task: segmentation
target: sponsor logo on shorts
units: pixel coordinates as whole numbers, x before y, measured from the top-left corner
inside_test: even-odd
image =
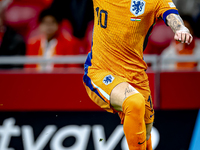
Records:
[[[103,83],[106,85],[108,85],[113,82],[114,78],[112,75],[108,75],[103,79]]]

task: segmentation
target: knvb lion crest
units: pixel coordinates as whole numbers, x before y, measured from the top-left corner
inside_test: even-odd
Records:
[[[112,75],[108,75],[103,79],[103,83],[106,85],[107,85],[113,82],[114,78]]]
[[[145,9],[145,4],[147,3],[143,0],[132,0],[131,4],[131,8],[130,9],[131,13],[133,13],[136,17],[143,14]]]

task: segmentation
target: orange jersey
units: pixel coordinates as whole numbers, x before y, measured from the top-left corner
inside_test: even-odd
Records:
[[[153,122],[154,111],[151,99],[148,78],[145,72],[147,66],[143,58],[143,50],[145,46],[144,42],[157,18],[161,17],[165,20],[166,16],[171,13],[179,14],[175,6],[171,0],[93,0],[94,4],[94,17],[95,15],[94,25],[92,51],[88,55],[84,68],[85,72],[83,79],[86,90],[90,98],[98,105],[109,112],[115,112],[115,111],[110,104],[110,95],[112,90],[119,84],[123,82],[127,82],[140,93],[142,94],[145,99],[145,115],[144,119],[147,124]],[[119,115],[123,123],[124,116],[123,112],[119,112]]]
[[[94,8],[94,22],[93,43],[91,57],[91,64],[90,68],[99,68],[110,71],[116,75],[126,78],[128,82],[137,83],[145,81],[147,82],[147,76],[144,71],[148,68],[143,58],[143,53],[145,37],[147,37],[151,28],[155,22],[156,18],[162,17],[165,21],[166,16],[171,13],[179,14],[175,6],[171,0],[93,0]]]

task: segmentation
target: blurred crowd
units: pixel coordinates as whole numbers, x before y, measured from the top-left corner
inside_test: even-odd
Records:
[[[49,0],[36,0],[32,1],[24,0],[0,0],[0,56],[40,56],[46,59],[50,58],[54,56],[78,55],[82,54],[86,54],[90,51],[91,45],[92,33],[93,27],[93,23],[92,19],[87,21],[85,30],[79,27],[83,25],[79,21],[78,25],[73,19],[70,14],[73,14],[68,10],[71,8],[70,3],[64,4],[60,3],[60,8],[57,1]],[[0,69],[23,68],[27,69],[44,70],[50,71],[56,68],[66,68],[73,67],[82,68],[84,64],[61,64],[44,63],[40,64],[10,65],[0,65]],[[84,7],[82,3],[76,4],[74,9],[80,5],[80,6]],[[64,13],[62,6],[66,7],[63,9],[67,11]],[[63,14],[67,13],[69,15],[65,16]],[[83,14],[79,19],[83,18]]]
[[[92,0],[36,0],[0,0],[0,56],[40,56],[46,59],[56,56],[77,55],[87,54],[91,48],[93,25],[93,11]],[[155,54],[163,57],[178,56],[200,56],[200,11],[200,2],[197,0],[173,0],[177,6],[185,24],[187,26],[194,37],[193,42],[189,45],[180,43],[173,40],[173,32],[166,26],[162,20],[158,20],[150,37],[146,48],[143,54]],[[68,68],[73,67],[78,68],[82,68],[84,64],[61,64],[43,63],[41,64],[27,65],[29,64],[21,65],[0,65],[0,69],[22,68],[26,69],[45,70],[52,70],[55,68]],[[164,69],[179,70],[185,69],[194,70],[198,66],[198,62],[169,62],[162,65]]]

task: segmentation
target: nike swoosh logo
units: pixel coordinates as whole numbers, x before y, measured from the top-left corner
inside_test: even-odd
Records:
[[[143,144],[146,140],[142,142],[143,143],[138,142],[139,145]]]

